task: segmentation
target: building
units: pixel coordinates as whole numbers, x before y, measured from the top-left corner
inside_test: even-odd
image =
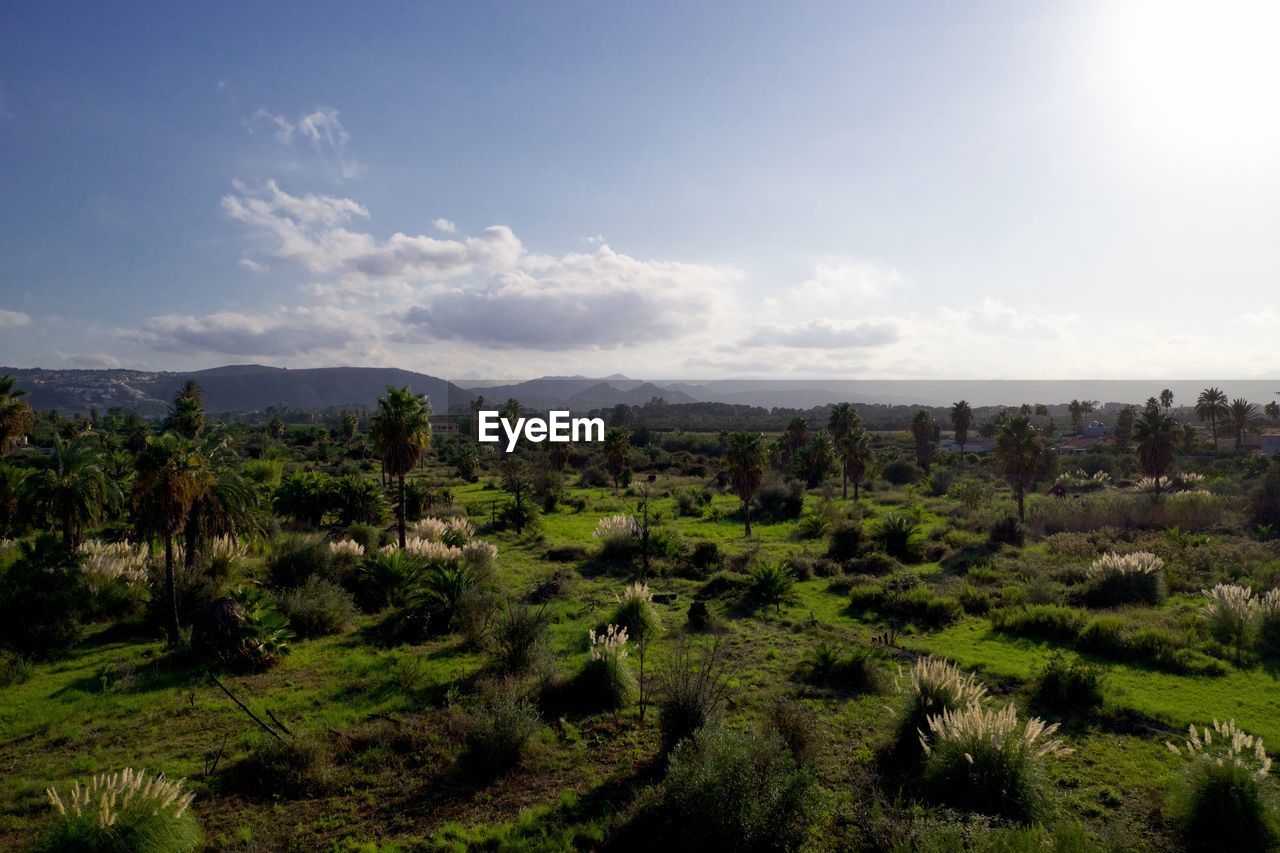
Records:
[[[965,442],[964,452],[969,453],[985,454],[993,452],[995,447],[994,439],[972,436]],[[953,437],[942,437],[938,443],[938,450],[942,452],[959,452],[960,448]]]
[[[432,434],[456,434],[460,431],[457,421],[451,418],[433,417],[430,420]]]
[[[1112,431],[1111,427],[1100,421],[1095,421],[1091,422],[1083,428],[1081,435],[1088,437],[1101,437],[1110,435]]]
[[[1111,441],[1109,434],[1101,436],[1082,435],[1067,439],[1058,444],[1055,449],[1061,455],[1073,455],[1082,454],[1095,449],[1100,449]]]
[[[1259,449],[1262,454],[1270,456],[1280,454],[1280,434],[1264,434],[1258,436],[1259,444]]]

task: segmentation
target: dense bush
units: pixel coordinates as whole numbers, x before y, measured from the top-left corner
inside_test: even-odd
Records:
[[[884,677],[879,658],[871,648],[866,646],[855,646],[844,654],[839,648],[822,641],[810,653],[802,664],[798,676],[805,682],[817,686],[852,691],[877,691],[883,686]]]
[[[314,637],[341,632],[349,626],[355,614],[355,603],[352,595],[340,586],[313,574],[300,586],[277,594],[277,607],[288,620],[291,628],[301,637]]]
[[[1251,495],[1250,510],[1251,521],[1257,525],[1269,525],[1280,530],[1280,465],[1272,464],[1268,469],[1262,480]]]
[[[928,586],[917,583],[898,583],[899,578],[891,578],[888,582],[857,586],[850,590],[850,609],[856,612],[874,611],[882,616],[904,622],[910,622],[922,628],[933,629],[940,628],[959,620],[964,612],[959,601],[954,598],[940,595]]]
[[[0,573],[0,644],[26,655],[41,657],[61,652],[71,647],[79,638],[81,629],[80,620],[87,604],[86,593],[78,569],[63,556],[59,556],[60,548],[49,539],[34,546],[24,546],[23,556]]]
[[[814,711],[797,701],[782,699],[770,704],[766,712],[764,729],[766,734],[774,734],[785,744],[798,764],[802,766],[814,766],[823,746],[818,717]]]
[[[1205,849],[1244,851],[1268,851],[1277,839],[1274,793],[1269,776],[1271,763],[1261,739],[1245,734],[1233,722],[1221,723],[1215,720],[1212,728],[1190,726],[1188,739],[1181,745],[1167,743],[1169,749],[1189,760],[1174,802],[1174,811],[1190,842]]]
[[[259,742],[243,760],[228,770],[228,780],[235,790],[273,799],[278,798],[291,799],[315,796],[326,792],[334,781],[334,763],[330,744],[311,733],[279,738],[267,738]]]
[[[537,609],[524,605],[510,604],[498,616],[493,627],[493,639],[495,659],[499,670],[505,673],[520,674],[532,668],[545,655],[550,621],[545,606]]]
[[[774,606],[779,614],[782,605],[792,598],[795,577],[790,568],[779,564],[760,561],[749,571],[748,596],[759,606]]]
[[[261,670],[272,665],[289,652],[293,634],[287,619],[275,608],[274,604],[260,588],[244,587],[209,603],[197,614],[192,627],[191,643],[193,651],[205,660],[244,669]]]
[[[1024,544],[1026,532],[1023,523],[1015,516],[1004,516],[993,523],[989,529],[988,538],[992,544],[1006,544],[1020,547]]]
[[[653,823],[675,834],[670,838],[680,849],[786,851],[799,850],[812,831],[822,803],[813,771],[797,764],[785,743],[775,735],[764,735],[709,726],[678,746],[672,754],[661,791],[661,818]]]
[[[1034,699],[1040,706],[1057,710],[1087,710],[1101,705],[1103,701],[1103,671],[1098,667],[1079,661],[1072,661],[1055,652],[1048,659],[1043,668],[1036,676]]]
[[[924,478],[925,472],[917,464],[905,459],[897,459],[886,464],[882,471],[882,477],[891,484],[900,486],[916,483]]]
[[[861,522],[845,522],[835,527],[831,533],[827,552],[828,556],[837,561],[846,562],[857,558],[861,550],[863,541],[863,530]]]
[[[721,708],[727,688],[724,663],[720,655],[720,647],[714,643],[696,650],[692,644],[684,642],[660,671],[657,676],[659,720],[663,753],[669,753],[678,743],[709,723],[714,722]]]
[[[872,530],[871,539],[878,548],[886,554],[903,562],[914,562],[919,559],[921,528],[919,522],[907,515],[893,514],[884,517]]]
[[[34,853],[188,853],[199,849],[203,839],[200,827],[191,809],[193,794],[184,791],[182,781],[170,782],[161,775],[149,777],[145,773],[126,768],[119,772],[97,776],[87,785],[76,785],[65,798],[54,788],[47,790],[55,814],[31,848]]]
[[[476,699],[462,712],[461,726],[466,749],[465,757],[473,770],[484,776],[495,775],[516,766],[521,760],[526,744],[541,726],[541,720],[532,702],[525,696],[518,683],[510,678],[501,681],[483,684]]]
[[[1013,608],[1004,608],[992,611],[990,615],[992,626],[995,630],[1007,633],[1069,643],[1074,641],[1087,621],[1083,611],[1059,605],[1047,604],[1034,604]]]
[[[803,512],[804,500],[804,486],[802,482],[793,480],[786,483],[772,483],[764,485],[756,492],[753,502],[753,514],[765,519],[778,521],[799,518]]]
[[[591,647],[588,659],[569,685],[570,701],[577,709],[587,713],[620,709],[631,703],[637,695],[638,685],[626,661],[628,656],[626,631],[609,625],[603,633],[589,632]]]
[[[628,586],[618,600],[613,612],[605,624],[611,624],[626,630],[628,636],[632,641],[639,642],[652,638],[661,631],[661,620],[652,600],[652,595],[646,583],[636,582]]]
[[[895,689],[900,697],[896,717],[894,752],[900,759],[914,759],[922,753],[921,735],[928,732],[928,721],[931,716],[964,708],[981,701],[988,694],[986,689],[972,673],[966,673],[947,661],[931,657],[918,658],[907,670],[900,669],[895,682]]]
[[[327,543],[322,535],[293,535],[279,543],[267,561],[268,578],[272,586],[281,589],[301,586],[313,575],[318,574],[323,577],[329,577],[333,556]]]
[[[1128,554],[1107,553],[1092,562],[1086,574],[1088,580],[1084,593],[1084,600],[1092,606],[1117,606],[1127,604],[1144,604],[1154,606],[1162,601],[1166,593],[1163,575],[1164,561],[1150,552],[1136,552]]]

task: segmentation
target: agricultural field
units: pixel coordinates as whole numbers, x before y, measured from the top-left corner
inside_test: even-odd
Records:
[[[1275,784],[1268,751],[1280,742],[1280,464],[1218,445],[1156,406],[1137,412],[1132,436],[1085,455],[1058,458],[1039,419],[1012,410],[990,425],[995,453],[938,452],[936,424],[867,432],[851,406],[831,406],[779,433],[652,431],[612,425],[603,444],[525,445],[508,456],[461,435],[429,435],[425,412],[408,392],[389,392],[376,411],[336,416],[329,427],[220,421],[202,412],[199,388],[186,387],[163,423],[121,414],[74,420],[26,411],[10,385],[0,498],[0,849],[331,850],[335,851],[644,849],[841,850],[1097,850],[1266,849],[1276,841]]]

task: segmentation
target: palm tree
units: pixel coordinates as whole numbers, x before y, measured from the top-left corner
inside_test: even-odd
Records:
[[[780,455],[780,461],[784,470],[792,467],[801,452],[808,443],[810,432],[807,421],[802,417],[795,417],[789,421],[780,440],[782,451]]]
[[[1238,452],[1243,444],[1244,437],[1247,433],[1251,435],[1260,433],[1262,428],[1262,418],[1256,405],[1242,398],[1237,398],[1231,402],[1228,413],[1229,421],[1235,433],[1235,448]]]
[[[195,379],[187,379],[174,398],[168,419],[168,427],[188,438],[194,438],[205,425],[205,416],[203,406],[203,391]]]
[[[630,449],[630,438],[627,430],[616,427],[609,429],[604,438],[603,445],[603,452],[606,466],[612,478],[614,494],[618,493],[621,474],[625,470],[627,459]]]
[[[840,457],[845,486],[843,497],[848,498],[847,483],[852,480],[854,487],[854,498],[856,502],[859,498],[859,487],[868,467],[871,457],[869,436],[863,428],[857,427],[840,441],[836,449]]]
[[[914,416],[911,423],[911,431],[915,442],[917,462],[920,467],[927,471],[931,463],[932,450],[935,428],[935,423],[929,411],[921,408]]]
[[[952,405],[950,417],[954,432],[955,441],[963,455],[968,436],[968,432],[972,424],[974,416],[971,406],[964,399]]]
[[[1165,410],[1166,414],[1170,413],[1171,408],[1174,400],[1174,393],[1169,389],[1167,388],[1162,390],[1159,396],[1160,404]]]
[[[118,502],[121,496],[119,487],[109,473],[106,455],[99,441],[91,437],[76,438],[68,441],[55,434],[52,452],[41,469],[25,479],[26,495],[33,513],[59,524],[63,545],[70,552],[81,544],[85,527],[99,520],[105,510]]]
[[[1266,417],[1272,424],[1280,424],[1280,404],[1275,401],[1271,401],[1266,404],[1263,410]]]
[[[374,450],[381,459],[384,472],[397,480],[398,496],[396,513],[399,545],[403,549],[406,543],[405,524],[405,476],[419,465],[425,452],[430,447],[431,433],[430,421],[431,409],[425,398],[415,394],[407,387],[396,389],[388,386],[386,395],[378,400],[379,412],[371,420],[371,437]]]
[[[174,537],[186,526],[194,504],[208,491],[214,478],[208,461],[194,442],[175,433],[170,432],[150,439],[136,460],[137,473],[133,487],[133,505],[141,528],[163,539],[165,555],[165,582],[166,594],[165,611],[166,631],[170,645],[176,645],[180,639],[174,561]]]
[[[470,408],[473,414],[472,431],[472,436],[478,438],[479,432],[479,412],[485,408],[486,402],[484,395],[477,395],[475,399],[470,403]]]
[[[267,431],[270,438],[274,441],[279,441],[283,438],[285,431],[285,423],[279,416],[273,414],[269,419],[267,423]]]
[[[765,443],[762,434],[738,431],[730,434],[727,438],[723,463],[729,474],[732,489],[742,503],[746,538],[751,536],[750,515],[750,504],[761,484],[767,459]]]
[[[0,376],[0,458],[6,456],[27,434],[36,421],[36,416],[26,401],[19,399],[27,393],[14,387],[16,379],[9,375]]]
[[[833,406],[828,419],[828,431],[838,452],[843,440],[853,432],[860,422],[860,417],[852,405],[844,401]],[[848,486],[847,474],[842,465],[842,489],[844,497],[847,498]]]
[[[1073,432],[1078,433],[1082,432],[1083,428],[1083,418],[1084,410],[1083,405],[1079,400],[1073,399],[1068,405],[1068,410],[1071,416],[1072,428]]]
[[[218,536],[235,536],[257,529],[258,523],[256,512],[258,494],[251,483],[243,477],[239,465],[239,458],[226,437],[216,436],[202,442],[196,447],[208,464],[208,485],[193,501],[185,525],[185,567],[189,572],[194,569],[200,544]]]
[[[1014,490],[1018,506],[1019,519],[1025,522],[1025,492],[1033,480],[1037,467],[1044,452],[1044,443],[1029,418],[1020,415],[1006,419],[997,430],[995,454],[1004,476]]]
[[[1211,423],[1213,447],[1216,454],[1218,447],[1217,421],[1230,415],[1227,395],[1217,387],[1211,387],[1203,390],[1198,397],[1195,407],[1196,416],[1202,422],[1207,421]]]
[[[524,408],[522,404],[515,398],[509,398],[504,405],[501,415],[514,424],[523,414]]]
[[[351,442],[357,434],[359,426],[359,417],[353,411],[344,411],[341,416],[340,429],[344,442],[349,446]]]
[[[1156,498],[1160,495],[1162,479],[1168,472],[1172,464],[1175,444],[1180,437],[1181,430],[1179,424],[1172,416],[1157,409],[1145,409],[1134,424],[1134,438],[1138,453],[1139,466],[1145,475],[1154,478]]]
[[[1196,427],[1190,423],[1185,423],[1181,425],[1180,433],[1178,437],[1178,443],[1184,453],[1190,454],[1194,454],[1198,441],[1198,437]]]

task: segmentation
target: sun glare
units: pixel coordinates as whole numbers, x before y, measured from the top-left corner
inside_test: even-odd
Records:
[[[1263,0],[1237,0],[1226,2],[1188,2],[1184,0],[1138,0],[1107,5],[1110,20],[1106,27],[1110,60],[1103,71],[1129,127],[1145,142],[1182,158],[1274,157],[1274,145],[1280,140],[1280,115],[1276,97],[1280,74],[1280,3]]]

